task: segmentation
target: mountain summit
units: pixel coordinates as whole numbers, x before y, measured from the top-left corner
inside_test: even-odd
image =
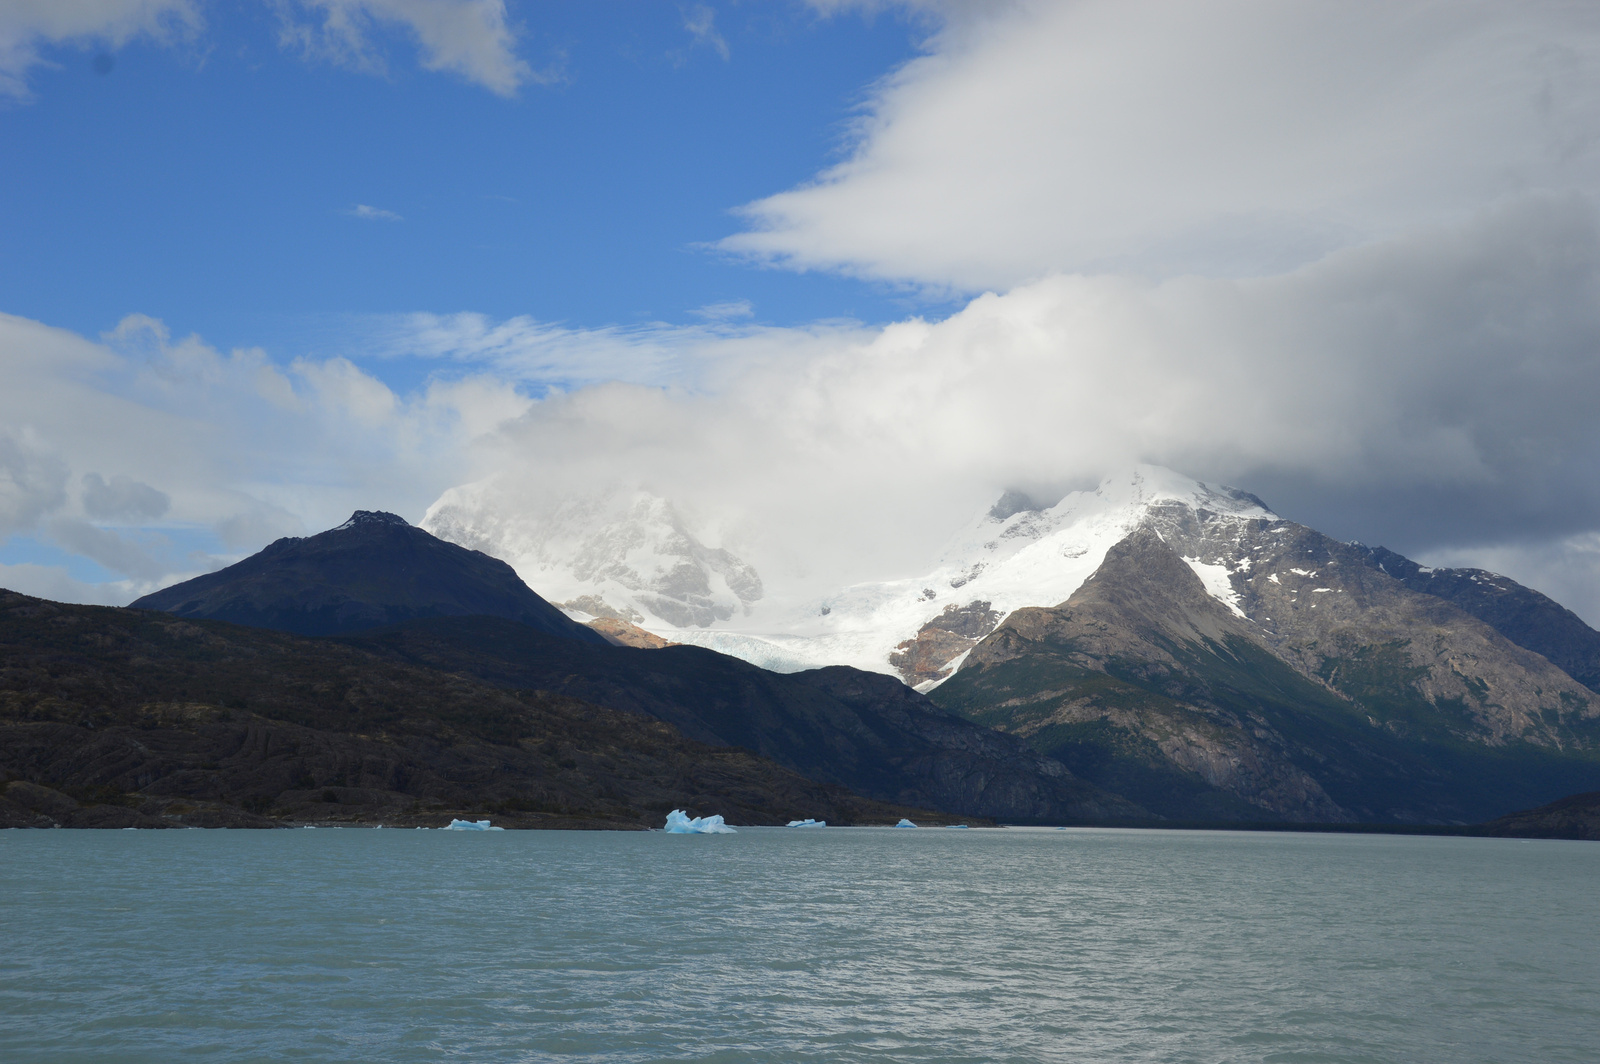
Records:
[[[137,599],[131,606],[315,636],[347,633],[422,618],[448,616],[491,616],[517,621],[538,630],[591,643],[604,642],[598,634],[574,622],[527,587],[510,566],[484,554],[439,539],[392,513],[357,510],[345,524],[311,537],[281,539],[239,563]]]

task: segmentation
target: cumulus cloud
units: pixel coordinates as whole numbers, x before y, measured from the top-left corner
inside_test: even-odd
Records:
[[[516,34],[508,21],[505,0],[279,0],[280,42],[309,56],[377,74],[388,69],[378,32],[382,26],[408,30],[421,50],[421,66],[431,71],[448,71],[503,96],[512,96],[525,82],[550,83],[559,79],[557,72],[536,70],[516,54]]]
[[[9,0],[0,6],[0,96],[27,97],[27,76],[30,69],[44,62],[40,49],[52,44],[101,44],[117,49],[138,36],[168,41],[190,37],[200,29],[202,21],[197,0]]]
[[[439,491],[474,474],[466,444],[527,406],[510,384],[471,374],[400,397],[346,359],[301,359],[280,367],[257,348],[220,352],[193,335],[176,340],[158,319],[132,315],[99,341],[26,319],[0,314],[0,361],[7,369],[0,394],[0,535],[25,533],[122,575],[123,601],[165,582],[222,564],[229,552],[252,551],[278,536],[319,530],[341,522],[353,509],[387,509],[416,519]],[[21,570],[32,586],[77,586],[48,567]]]
[[[9,434],[0,435],[0,536],[31,529],[43,515],[61,504],[65,499],[66,468],[62,462],[38,443],[31,432],[25,431],[20,438]]]
[[[83,478],[82,502],[85,512],[91,517],[104,520],[154,520],[164,516],[170,507],[170,498],[165,493],[122,474],[115,474],[108,483],[99,473],[88,473]]]
[[[1072,3],[1022,0],[964,10],[933,37],[928,50],[879,84],[850,156],[809,183],[746,206],[750,229],[721,243],[729,251],[802,269],[818,268],[960,291],[1003,288],[1053,272],[1245,275],[1283,272],[1339,248],[1397,234],[1420,222],[1458,220],[1500,200],[1536,190],[1596,189],[1600,168],[1600,7],[1550,2],[1507,4],[1478,0],[1327,0],[1270,6],[1243,0],[1084,0]]]

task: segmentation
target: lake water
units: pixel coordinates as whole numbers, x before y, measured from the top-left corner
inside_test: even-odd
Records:
[[[1080,830],[745,830],[730,836],[557,832],[321,831],[0,831],[0,1060],[11,1062],[343,1061],[923,1061],[956,1062],[1287,1061],[1592,1062],[1600,1058],[1600,844],[1408,837]]]

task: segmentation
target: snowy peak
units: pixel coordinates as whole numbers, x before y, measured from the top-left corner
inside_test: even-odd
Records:
[[[668,501],[645,491],[610,491],[568,500],[543,513],[530,513],[512,504],[494,482],[482,482],[447,491],[430,509],[422,525],[439,536],[507,560],[527,582],[573,614],[616,619],[662,631],[704,627],[745,614],[764,596],[763,584],[756,570],[725,549],[709,547],[696,537]]]

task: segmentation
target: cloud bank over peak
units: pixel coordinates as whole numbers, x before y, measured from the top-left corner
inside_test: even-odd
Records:
[[[1258,279],[1053,276],[975,301],[943,321],[912,320],[848,333],[791,336],[781,355],[722,359],[695,392],[610,383],[544,399],[484,443],[508,499],[532,512],[586,486],[624,480],[672,500],[688,515],[725,531],[720,541],[764,573],[828,572],[837,582],[893,576],[1008,486],[1048,500],[1136,460],[1256,491],[1286,517],[1404,550],[1507,541],[1534,527],[1551,536],[1600,527],[1600,428],[1591,415],[1591,397],[1600,391],[1600,226],[1590,205],[1575,197],[1528,197],[1451,226],[1439,225],[1339,253],[1287,275]]]
[[[1284,272],[1335,249],[1389,236],[1418,223],[1461,219],[1500,200],[1535,190],[1600,189],[1600,8],[1562,3],[1501,4],[1472,0],[1266,5],[1240,0],[1084,0],[1072,4],[1021,0],[949,17],[927,52],[884,79],[873,95],[850,156],[806,184],[745,206],[749,229],[721,242],[724,250],[799,269],[821,269],[954,291],[1000,290],[1052,272],[1249,275]]]

